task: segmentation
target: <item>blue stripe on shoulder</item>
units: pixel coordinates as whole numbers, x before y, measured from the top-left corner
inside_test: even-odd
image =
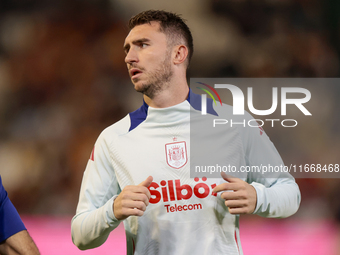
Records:
[[[192,92],[191,88],[189,91],[189,95],[187,99],[187,100],[190,104],[195,110],[201,111],[201,96]],[[213,109],[213,101],[211,98],[207,98],[207,113],[217,116],[218,116],[217,112]]]
[[[140,108],[133,112],[129,113],[131,125],[129,129],[129,131],[132,131],[134,129],[145,120],[147,116],[148,106],[143,100],[143,104]]]

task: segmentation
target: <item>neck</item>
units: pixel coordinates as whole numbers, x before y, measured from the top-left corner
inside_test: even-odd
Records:
[[[189,88],[187,83],[185,79],[184,82],[180,83],[172,83],[167,86],[167,89],[161,91],[155,95],[152,99],[145,95],[144,96],[144,101],[150,106],[156,108],[164,108],[173,106],[178,104],[186,100],[188,96],[189,92]]]

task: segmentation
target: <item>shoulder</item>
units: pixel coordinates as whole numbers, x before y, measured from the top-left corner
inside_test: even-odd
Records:
[[[127,134],[138,126],[146,119],[148,111],[148,105],[144,102],[142,106],[136,110],[128,114],[122,119],[103,130],[101,134],[100,135],[98,140],[103,140],[112,142],[114,140],[120,136]]]
[[[134,129],[146,119],[148,111],[148,106],[144,101],[142,105],[142,106],[136,110],[126,115],[124,118],[110,126],[105,129],[102,133],[103,136],[109,135],[109,136],[113,135],[117,136],[125,134],[129,132]]]
[[[131,120],[129,114],[123,118],[115,123],[109,126],[102,131],[98,138],[99,141],[103,140],[107,141],[107,142],[115,139],[119,136],[125,134],[129,132],[129,129],[131,125]]]
[[[264,130],[258,120],[253,117],[250,113],[246,111],[242,114],[238,115],[233,112],[233,107],[227,104],[218,105],[214,106],[214,110],[215,110],[220,121],[219,123],[222,123],[230,128],[237,129],[243,140],[246,141],[251,139],[258,138],[262,139],[263,137],[267,137]]]

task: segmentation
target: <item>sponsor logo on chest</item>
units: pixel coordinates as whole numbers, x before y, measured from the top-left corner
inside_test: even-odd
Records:
[[[152,182],[148,188],[150,192],[151,196],[149,202],[152,204],[156,204],[160,202],[167,202],[185,200],[189,200],[193,197],[204,199],[211,195],[216,197],[218,193],[213,193],[212,190],[216,187],[217,183],[210,184],[210,186],[206,183],[207,179],[206,177],[201,178],[203,182],[199,182],[199,178],[195,177],[193,181],[198,182],[193,186],[186,184],[181,184],[180,179],[172,180],[165,181],[165,180],[160,181],[160,183]],[[203,209],[203,205],[200,203],[192,204],[190,203],[185,205],[180,205],[174,204],[172,205],[168,204],[164,204],[167,213],[172,212],[182,211]]]

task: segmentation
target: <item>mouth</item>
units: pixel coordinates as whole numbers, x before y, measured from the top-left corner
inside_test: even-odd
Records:
[[[133,68],[129,70],[129,72],[131,79],[135,79],[139,77],[143,72],[139,69],[137,68]]]

